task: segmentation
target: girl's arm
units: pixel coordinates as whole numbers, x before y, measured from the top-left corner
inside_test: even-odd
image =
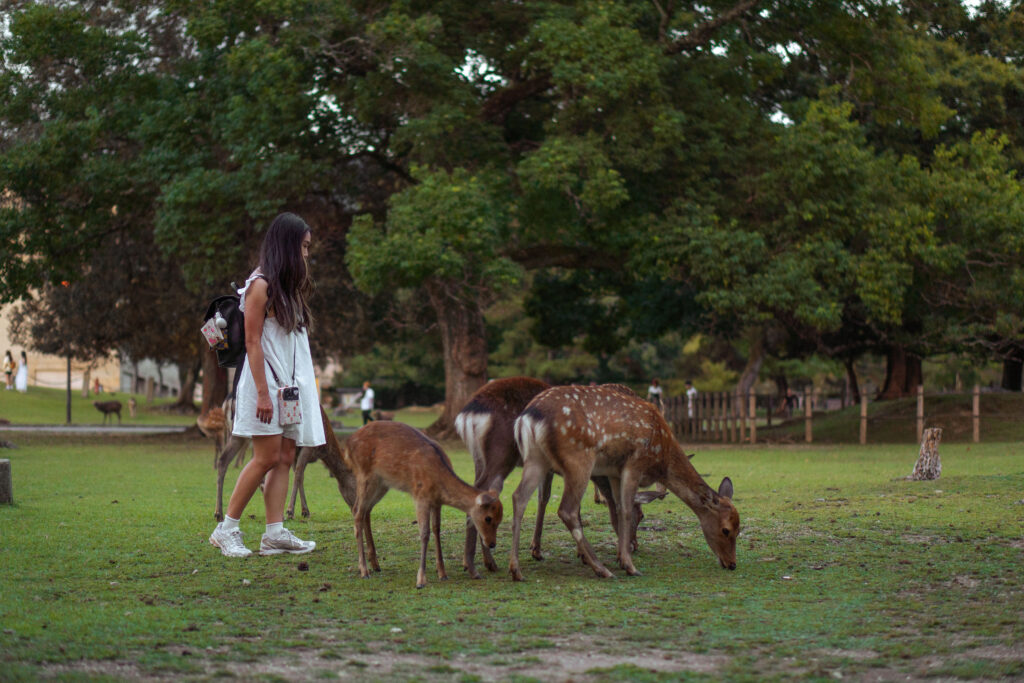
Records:
[[[257,278],[250,285],[246,292],[245,308],[250,313],[245,316],[246,349],[251,373],[257,389],[257,419],[268,424],[273,420],[273,408],[266,377],[265,359],[261,344],[265,318],[261,313],[266,311],[268,299],[268,285],[265,279]]]

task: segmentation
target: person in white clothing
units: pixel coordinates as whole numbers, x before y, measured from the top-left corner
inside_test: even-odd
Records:
[[[375,395],[371,385],[370,381],[364,381],[363,386],[363,392],[360,399],[360,407],[364,425],[373,420],[371,413],[374,407],[374,401]]]
[[[20,356],[20,360],[15,380],[15,388],[21,393],[26,393],[28,384],[28,364],[26,352],[23,350]]]
[[[694,408],[698,392],[689,379],[685,383],[685,395],[687,399],[687,409],[689,418],[694,418]]]
[[[322,423],[308,336],[311,319],[308,298],[313,290],[307,262],[311,236],[310,227],[297,215],[284,213],[275,218],[268,229],[260,251],[259,265],[239,292],[241,299],[239,307],[245,313],[246,355],[236,393],[236,406],[233,434],[252,438],[253,457],[240,474],[229,500],[225,518],[210,535],[210,542],[229,557],[245,557],[252,554],[243,543],[239,522],[249,501],[262,481],[267,528],[260,542],[260,555],[301,554],[314,550],[316,542],[300,540],[282,525],[291,467],[298,447],[323,445],[326,440]],[[297,386],[302,420],[297,424],[281,425],[278,389],[286,386]]]
[[[659,411],[663,411],[663,400],[662,402],[663,391],[658,378],[653,378],[650,386],[649,386],[647,394],[647,400],[653,404]]]

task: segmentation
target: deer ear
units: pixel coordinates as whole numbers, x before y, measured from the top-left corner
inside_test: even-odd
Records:
[[[490,491],[478,494],[476,501],[475,501],[477,505],[482,507],[490,504],[494,502],[495,498],[492,496]]]
[[[734,493],[733,483],[729,477],[725,477],[722,481],[719,487],[718,492],[720,495],[731,499],[733,497]]]

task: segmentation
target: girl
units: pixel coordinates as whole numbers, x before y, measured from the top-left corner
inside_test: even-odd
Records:
[[[325,440],[308,337],[311,316],[307,300],[312,290],[307,264],[311,233],[309,226],[295,214],[283,213],[272,221],[262,244],[258,266],[240,290],[240,308],[245,315],[246,357],[237,389],[233,434],[252,438],[254,455],[239,476],[229,501],[225,518],[213,532],[209,541],[228,557],[246,557],[252,554],[243,543],[239,522],[249,501],[265,477],[263,492],[267,528],[260,543],[260,555],[308,553],[315,548],[315,542],[300,540],[282,525],[290,470],[298,447],[322,445]],[[278,388],[297,385],[302,418],[299,424],[280,425],[279,420]]]
[[[14,375],[15,364],[10,350],[7,350],[4,357],[3,368],[5,374],[6,384],[6,390],[14,390],[13,374]]]
[[[28,364],[26,352],[24,350],[21,352],[20,361],[15,380],[15,385],[17,390],[22,393],[27,393],[27,380]]]

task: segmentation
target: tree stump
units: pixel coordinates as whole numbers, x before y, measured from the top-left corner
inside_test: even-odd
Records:
[[[0,459],[0,504],[13,504],[13,495],[12,478],[10,460],[6,459]]]
[[[912,473],[907,479],[917,481],[938,479],[941,474],[941,463],[938,448],[942,433],[942,428],[928,428],[923,431],[919,456]]]

